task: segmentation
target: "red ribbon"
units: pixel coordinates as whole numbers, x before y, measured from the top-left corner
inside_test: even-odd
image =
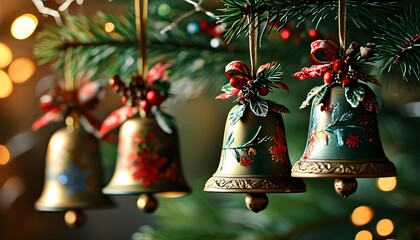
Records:
[[[313,65],[309,68],[305,67],[301,71],[294,74],[292,76],[301,80],[308,78],[315,78],[323,76],[325,72],[329,71],[333,68],[333,64],[335,60],[339,59],[339,49],[337,45],[333,42],[328,40],[317,40],[311,43],[311,50],[310,59],[317,65]]]
[[[82,84],[80,88],[74,91],[67,91],[63,86],[59,84],[53,89],[41,96],[39,101],[41,110],[46,113],[34,121],[31,129],[35,131],[48,124],[55,121],[62,121],[64,117],[72,111],[77,111],[82,118],[83,116],[96,131],[100,126],[99,120],[95,117],[91,111],[96,107],[103,92],[103,85],[99,82],[88,82]]]
[[[139,111],[139,106],[135,105],[131,106],[124,106],[119,108],[115,110],[105,119],[100,127],[99,134],[102,139],[108,134],[108,132],[118,127],[122,124],[127,120],[135,116]],[[146,81],[148,85],[152,85],[158,81],[169,81],[169,72],[172,67],[172,64],[165,62],[160,62],[156,64],[148,71],[148,75]]]

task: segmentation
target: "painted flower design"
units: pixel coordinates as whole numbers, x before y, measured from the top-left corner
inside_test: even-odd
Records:
[[[356,148],[360,145],[359,144],[361,141],[357,135],[349,134],[347,138],[345,144],[346,142],[346,145],[350,148]]]
[[[244,168],[248,168],[253,162],[251,158],[249,156],[245,155],[241,155],[240,158],[240,162],[239,160],[240,165],[246,167]]]
[[[272,146],[268,149],[271,155],[272,160],[277,162],[279,161],[284,162],[288,159],[287,156],[287,148],[285,138],[285,133],[283,128],[279,126],[278,122],[276,125],[276,134],[273,138],[275,145]]]

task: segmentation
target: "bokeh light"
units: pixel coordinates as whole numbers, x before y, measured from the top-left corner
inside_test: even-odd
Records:
[[[164,3],[160,5],[159,4],[158,10],[158,14],[163,17],[168,17],[172,15],[172,9],[168,4]]]
[[[13,57],[12,53],[9,47],[6,45],[2,43],[0,43],[0,69],[3,68],[7,67],[10,63],[12,61]]]
[[[351,216],[351,220],[353,224],[357,226],[361,226],[365,225],[371,221],[373,217],[374,214],[372,208],[371,208],[367,206],[360,206],[356,208],[355,208]]]
[[[372,234],[368,231],[367,230],[364,230],[360,231],[356,234],[355,239],[356,240],[372,240],[373,238]]]
[[[11,30],[11,35],[17,39],[22,40],[27,38],[32,35],[32,34],[35,30],[38,24],[38,20],[34,15],[30,14],[24,14],[15,19],[16,20],[12,23]]]
[[[393,231],[394,230],[394,226],[393,222],[389,219],[383,219],[378,222],[376,227],[377,233],[381,236],[386,236],[390,235]]]
[[[10,153],[7,147],[3,145],[0,145],[0,165],[4,165],[8,163],[10,160]]]
[[[34,74],[35,70],[35,65],[31,59],[25,58],[18,58],[13,61],[10,65],[8,69],[8,74],[11,80],[16,83],[22,83],[26,81]]]
[[[11,81],[9,77],[4,71],[0,70],[0,98],[5,98],[9,96],[12,92],[13,90],[13,86]]]
[[[108,22],[106,23],[105,23],[104,27],[105,31],[109,33],[114,31],[115,30],[115,26],[112,22]]]
[[[397,178],[395,177],[387,177],[383,178],[378,178],[377,181],[377,186],[381,191],[388,192],[393,191],[397,185]]]

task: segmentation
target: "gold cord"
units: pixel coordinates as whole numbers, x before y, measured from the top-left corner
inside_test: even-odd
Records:
[[[148,0],[135,0],[135,8],[136,26],[136,30],[138,37],[138,50],[139,54],[138,61],[138,72],[141,79],[146,79],[148,71],[147,60],[147,29],[148,7]]]
[[[340,46],[343,51],[345,51],[346,47],[346,0],[338,0],[338,16],[339,34],[339,40]]]
[[[258,61],[257,63],[258,37],[258,23],[259,25],[258,18],[259,20],[258,15],[252,13],[248,15],[249,33],[249,43],[250,57],[251,65],[252,77],[255,78],[256,76],[257,67]]]

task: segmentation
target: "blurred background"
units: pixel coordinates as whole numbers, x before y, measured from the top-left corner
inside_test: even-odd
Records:
[[[55,24],[53,17],[41,15],[31,1],[16,0],[12,1],[0,0],[0,239],[147,239],[354,239],[358,240],[381,239],[420,239],[420,121],[420,93],[418,86],[411,81],[404,82],[399,74],[388,74],[382,88],[374,88],[382,109],[378,117],[383,146],[387,156],[397,167],[398,177],[379,179],[360,179],[357,192],[347,199],[343,199],[335,193],[332,179],[305,179],[308,192],[298,194],[269,194],[270,203],[266,210],[257,214],[248,211],[243,202],[243,194],[216,194],[203,192],[204,183],[215,171],[219,162],[224,127],[227,114],[232,105],[230,101],[215,101],[219,87],[226,83],[223,66],[230,61],[247,55],[230,55],[225,58],[220,52],[220,77],[218,82],[209,81],[204,73],[191,84],[189,97],[167,108],[167,112],[176,118],[179,131],[183,171],[193,190],[192,194],[178,199],[161,199],[161,205],[155,213],[151,215],[140,212],[136,206],[136,196],[111,196],[115,206],[110,209],[86,210],[87,222],[83,227],[76,229],[68,228],[63,220],[63,212],[42,212],[34,210],[34,203],[41,194],[44,181],[45,155],[50,136],[64,124],[50,124],[34,133],[30,127],[34,120],[41,115],[37,98],[58,78],[49,65],[38,65],[33,55],[36,33],[43,29],[44,24]],[[304,67],[310,65],[309,48],[311,37],[307,35],[314,26],[308,26],[297,35],[290,31],[291,38],[284,32],[270,34],[269,39],[277,44],[263,44],[262,59],[276,60],[283,64],[285,80],[291,89],[290,93],[280,92],[275,97],[293,113],[284,115],[289,153],[292,165],[299,160],[305,147],[310,109],[298,110],[310,88],[320,84],[320,80],[299,81],[288,76]],[[71,14],[91,15],[99,11],[111,14],[116,8],[125,9],[131,2],[123,1],[119,3],[89,0],[78,7],[74,2],[70,9]],[[103,143],[101,145],[104,176],[103,183],[107,183],[112,175],[116,156],[116,143]],[[119,97],[108,88],[105,97],[94,113],[101,121],[112,111],[121,105]],[[318,28],[316,33],[328,38],[336,38],[336,21],[327,22]],[[349,27],[349,39],[355,38],[364,41],[372,40],[369,31]],[[23,36],[14,35],[12,27],[21,16],[37,20],[22,23]],[[223,7],[220,3],[205,3],[206,8],[217,13],[216,9]],[[191,20],[186,19],[180,26],[185,28]],[[280,55],[277,48],[290,50]],[[59,6],[50,0],[51,6]],[[102,81],[108,81],[104,75]]]

